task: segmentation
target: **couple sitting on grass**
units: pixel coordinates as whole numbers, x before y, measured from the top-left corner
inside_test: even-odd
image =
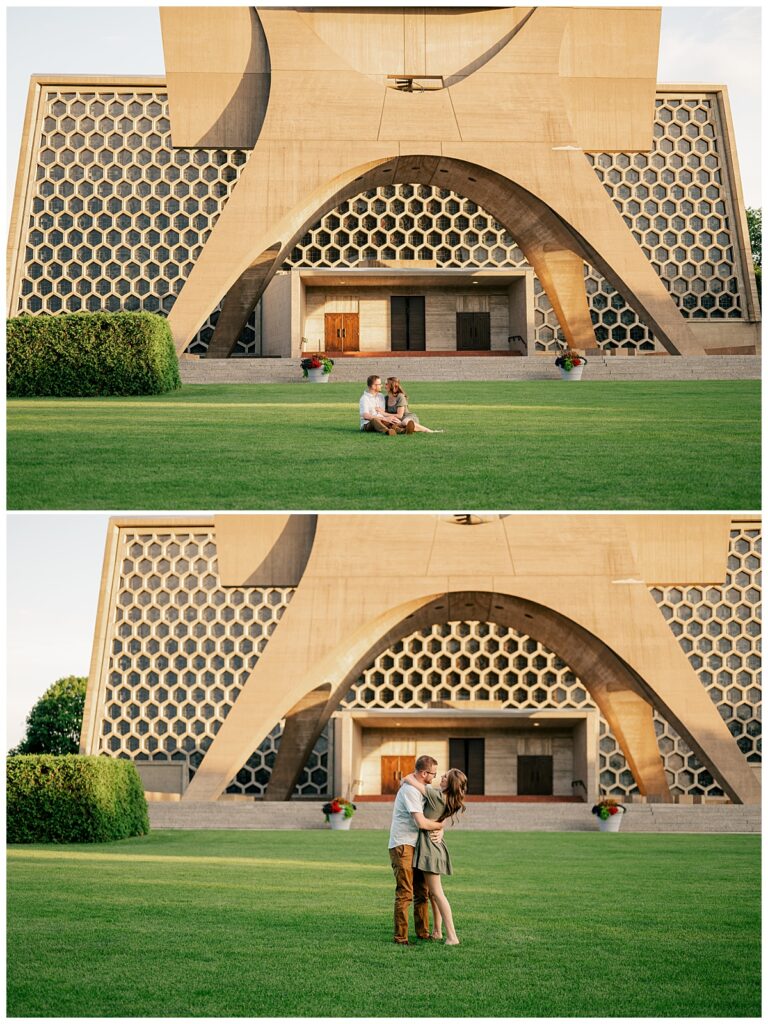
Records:
[[[446,927],[446,945],[459,945],[450,905],[442,889],[441,876],[452,874],[451,860],[443,840],[443,824],[449,817],[452,823],[459,812],[463,813],[467,786],[466,774],[456,768],[442,774],[436,786],[437,760],[424,754],[416,760],[414,771],[403,779],[394,804],[389,844],[389,854],[396,882],[394,913],[394,942],[401,945],[408,945],[409,909],[412,901],[417,938],[427,941],[442,940],[442,924]],[[431,903],[434,924],[430,933],[429,925],[429,907]]]
[[[359,405],[360,415],[360,431],[377,432],[390,435],[420,432],[434,433],[439,431],[431,430],[420,423],[418,417],[408,411],[407,397],[396,377],[388,377],[387,382],[387,392],[383,396],[381,378],[375,374],[367,377],[367,388],[361,397]]]

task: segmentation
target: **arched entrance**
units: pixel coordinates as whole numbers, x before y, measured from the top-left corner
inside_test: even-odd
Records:
[[[560,614],[535,603],[507,595],[465,592],[437,596],[409,614],[376,640],[336,684],[315,692],[287,715],[281,745],[265,795],[265,799],[289,799],[317,739],[359,675],[372,660],[411,632],[446,621],[454,616],[503,625],[542,643],[549,650],[554,651],[581,681],[587,693],[607,721],[622,750],[640,792],[664,800],[671,799],[656,741],[653,720],[653,707],[647,687],[603,642]],[[444,699],[444,711],[471,710],[474,716],[497,717],[511,725],[513,701],[494,698],[503,694],[504,684],[496,682],[491,688],[479,683],[471,688],[459,687],[458,700]],[[422,717],[425,721],[430,715],[446,724],[447,715],[435,716],[436,708],[424,708]],[[590,796],[596,791],[595,763],[592,757]],[[558,721],[564,728],[573,729],[564,712]],[[412,713],[412,724],[419,721],[419,712]],[[482,691],[475,701],[473,689]],[[555,711],[554,701],[548,710]],[[586,765],[586,754],[580,763]]]
[[[481,206],[511,233],[545,290],[568,343],[577,348],[593,347],[595,339],[584,286],[584,263],[593,267],[615,288],[625,295],[669,352],[682,352],[692,343],[686,323],[585,161],[577,175],[586,191],[597,190],[593,196],[610,228],[603,243],[583,224],[580,231],[559,212],[523,186],[493,168],[461,160],[414,154],[405,159],[395,156],[372,165],[353,168],[316,192],[314,199],[291,210],[270,229],[271,237],[285,239],[248,252],[246,266],[235,280],[227,284],[217,325],[206,355],[223,359],[231,353],[243,328],[270,281],[305,233],[324,215],[364,191],[391,185],[425,185],[449,189]],[[178,345],[183,351],[199,325],[181,330],[185,308],[213,271],[205,265],[215,249],[217,233],[221,233],[251,169],[250,162],[168,318]],[[624,269],[601,254],[601,248],[617,246],[626,259]],[[211,293],[211,302],[199,316],[201,323],[222,296]]]
[[[436,623],[415,629],[375,658],[343,698],[329,725],[333,728],[335,778],[332,790],[368,800],[394,791],[398,783],[397,771],[408,771],[417,755],[426,752],[437,758],[442,769],[449,764],[466,772],[473,797],[582,799],[596,790],[605,758],[598,755],[601,730],[608,728],[578,675],[555,653],[529,635],[493,622],[462,620]]]

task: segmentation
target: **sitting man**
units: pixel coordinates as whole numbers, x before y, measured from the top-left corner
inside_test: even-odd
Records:
[[[367,388],[362,394],[359,405],[360,419],[360,430],[367,432],[378,432],[390,435],[394,435],[398,433],[412,433],[415,428],[413,422],[403,423],[397,416],[386,413],[384,399],[381,393],[381,378],[376,375],[372,375],[367,378]]]

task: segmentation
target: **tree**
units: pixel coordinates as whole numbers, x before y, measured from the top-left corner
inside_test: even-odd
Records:
[[[746,210],[749,235],[758,294],[761,300],[762,241],[762,213],[761,208],[748,208]]]
[[[68,676],[57,680],[34,705],[26,720],[27,729],[25,738],[10,754],[49,754],[60,755],[78,752],[85,700],[87,677]]]

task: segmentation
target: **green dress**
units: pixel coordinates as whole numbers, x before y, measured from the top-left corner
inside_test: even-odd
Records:
[[[414,853],[413,866],[423,872],[445,875],[452,875],[452,869],[450,856],[444,842],[439,844],[434,843],[429,837],[430,833],[425,830],[420,830]],[[427,784],[425,796],[424,816],[430,820],[437,820],[444,811],[445,804],[440,788]]]
[[[405,409],[400,421],[404,424],[411,420],[418,424],[420,423],[419,417],[409,411],[406,398],[401,391],[396,397],[388,393],[385,396],[385,409],[388,414],[399,414],[400,410]]]

